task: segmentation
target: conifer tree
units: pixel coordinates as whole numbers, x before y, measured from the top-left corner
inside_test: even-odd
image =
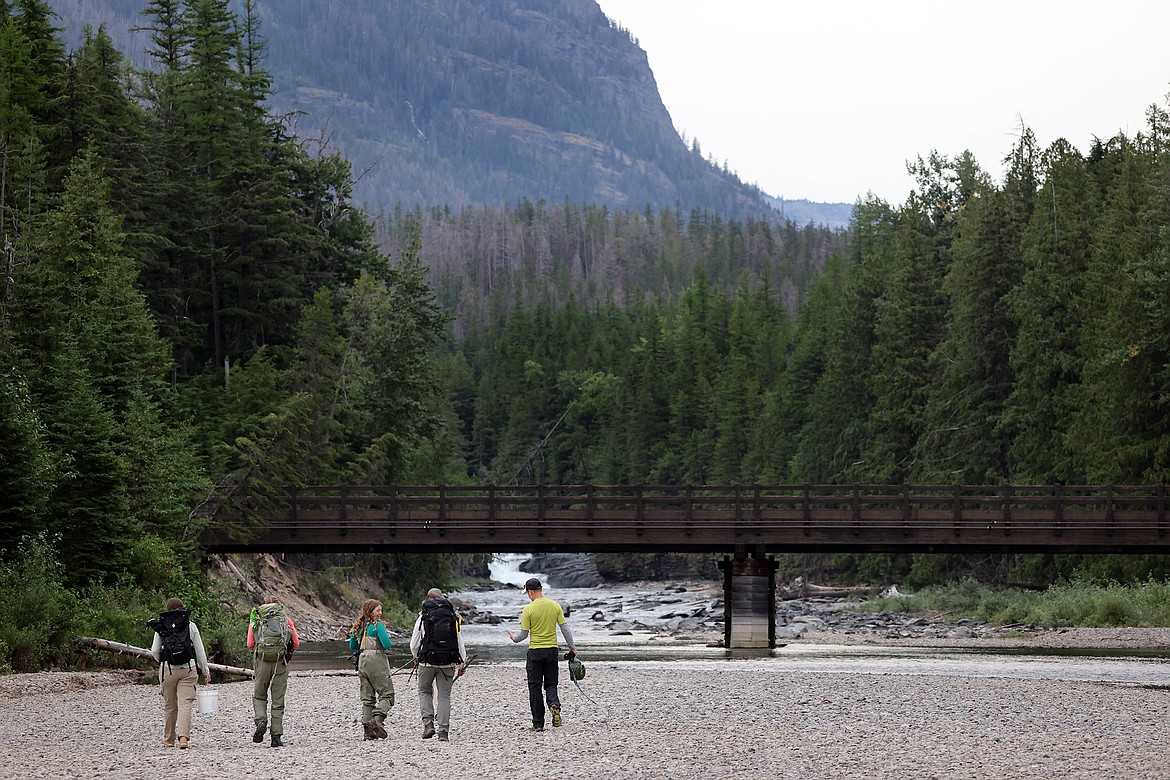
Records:
[[[1013,385],[1009,357],[1016,330],[1004,298],[1018,280],[1020,262],[1018,237],[1013,224],[1008,195],[989,184],[967,204],[953,247],[953,262],[945,284],[948,300],[946,336],[932,357],[938,382],[932,387],[924,415],[926,427],[917,445],[917,473],[926,483],[999,484],[1008,474],[1007,452],[1010,443],[995,429]]]
[[[65,97],[67,109],[66,127],[71,157],[88,147],[97,155],[110,186],[110,203],[115,212],[122,215],[127,236],[127,249],[139,264],[143,263],[149,240],[143,233],[146,206],[150,191],[148,154],[143,113],[133,97],[135,80],[127,63],[103,27],[95,31],[88,27],[83,32],[82,43],[73,54],[70,66],[69,88]]]
[[[60,463],[49,442],[48,432],[35,405],[24,377],[5,355],[0,353],[0,409],[0,483],[6,487],[0,494],[0,549],[13,550],[23,536],[35,534],[46,529],[49,520],[47,513],[49,498],[54,490]]]
[[[866,422],[873,403],[868,379],[874,370],[871,354],[878,301],[890,283],[892,247],[896,216],[886,203],[871,197],[854,208],[851,229],[850,264],[831,317],[823,323],[825,344],[823,373],[807,401],[808,424],[802,433],[801,463],[823,482],[854,481],[863,479],[866,467],[861,455],[866,443]]]
[[[109,182],[102,177],[95,152],[88,149],[74,160],[59,205],[47,218],[37,260],[19,280],[19,340],[23,348],[22,361],[39,376],[32,389],[49,432],[49,442],[67,464],[52,496],[50,529],[63,537],[62,556],[78,582],[110,576],[129,567],[128,546],[145,531],[177,541],[186,527],[188,509],[202,485],[185,427],[167,423],[172,399],[165,378],[168,366],[166,347],[157,334],[143,297],[137,289],[134,262],[121,251],[123,236],[108,201]]]
[[[765,395],[764,441],[766,450],[764,478],[769,481],[807,483],[820,483],[830,481],[832,477],[825,472],[826,458],[816,431],[810,427],[810,401],[825,369],[827,335],[846,276],[844,264],[840,257],[833,257],[813,286],[796,319],[792,340],[793,345],[785,373],[777,387]]]
[[[933,379],[928,367],[930,357],[943,335],[945,304],[942,288],[942,270],[937,243],[931,236],[932,229],[925,207],[914,195],[903,205],[895,238],[894,266],[888,288],[877,304],[869,390],[874,400],[866,431],[866,442],[863,453],[866,481],[893,484],[905,483],[916,472],[912,451],[923,429],[923,416]]]
[[[1094,244],[1095,251],[1087,273],[1086,296],[1095,312],[1083,339],[1086,366],[1079,409],[1069,434],[1069,444],[1082,458],[1087,480],[1128,484],[1160,480],[1165,471],[1168,434],[1164,409],[1163,370],[1170,356],[1165,343],[1163,301],[1165,290],[1164,246],[1161,227],[1168,222],[1164,187],[1166,140],[1160,132],[1132,140],[1120,139],[1121,163],[1107,195]]]
[[[1063,140],[1053,143],[1042,155],[1047,177],[1035,201],[1035,212],[1023,235],[1021,278],[1006,300],[1018,331],[1010,355],[1014,384],[998,426],[1010,442],[1009,479],[1027,484],[1076,483],[1083,480],[1065,443],[1083,371],[1081,340],[1088,306],[1083,289],[1099,207],[1098,191],[1092,185],[1087,163],[1079,151]]]

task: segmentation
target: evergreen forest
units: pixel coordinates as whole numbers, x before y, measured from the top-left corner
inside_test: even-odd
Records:
[[[595,204],[524,199],[510,206],[411,207],[368,215],[354,199],[352,167],[323,137],[305,139],[269,110],[263,24],[251,0],[236,14],[225,0],[147,0],[140,21],[151,42],[149,70],[132,68],[102,29],[87,28],[71,52],[45,0],[0,0],[0,612],[0,671],[29,670],[69,657],[71,637],[81,632],[136,643],[145,618],[176,594],[193,608],[213,656],[232,659],[240,631],[202,577],[201,530],[231,518],[237,535],[255,532],[256,516],[289,486],[344,483],[779,484],[826,483],[1163,483],[1170,465],[1170,142],[1167,111],[1151,105],[1143,132],[1093,140],[1085,154],[1063,139],[1041,148],[1026,126],[995,176],[969,155],[932,152],[910,163],[918,186],[901,206],[864,198],[844,231],[724,216],[684,205],[616,211]],[[988,584],[1048,584],[1073,578],[1134,582],[1170,575],[1165,559],[1139,556],[921,556],[854,556],[786,562],[797,574],[812,567],[843,580],[889,580],[919,586],[974,577]],[[386,554],[362,560],[404,604],[473,562],[451,557]]]

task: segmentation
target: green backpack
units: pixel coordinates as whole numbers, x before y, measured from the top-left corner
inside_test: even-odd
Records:
[[[286,654],[291,638],[291,632],[283,605],[275,603],[267,603],[253,609],[252,620],[253,633],[255,641],[255,658],[270,662],[282,660]]]

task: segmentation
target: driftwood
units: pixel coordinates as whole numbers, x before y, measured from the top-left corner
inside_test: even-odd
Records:
[[[792,600],[806,598],[836,598],[859,594],[869,594],[875,590],[875,586],[860,586],[844,587],[822,586],[809,583],[798,577],[788,586],[781,585],[777,590],[777,597],[782,600]]]
[[[133,655],[153,659],[150,650],[115,641],[92,637],[79,637],[77,641],[83,646],[124,654]],[[244,668],[208,662],[208,666],[210,670],[237,676],[253,677],[253,670]]]

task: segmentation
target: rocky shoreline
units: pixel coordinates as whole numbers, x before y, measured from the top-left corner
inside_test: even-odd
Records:
[[[777,641],[851,645],[860,644],[942,647],[1097,648],[1103,649],[1170,650],[1170,628],[1128,627],[1106,628],[1048,627],[1029,624],[994,625],[964,618],[949,620],[938,614],[875,613],[850,611],[848,599],[804,599],[781,602],[777,611]]]

